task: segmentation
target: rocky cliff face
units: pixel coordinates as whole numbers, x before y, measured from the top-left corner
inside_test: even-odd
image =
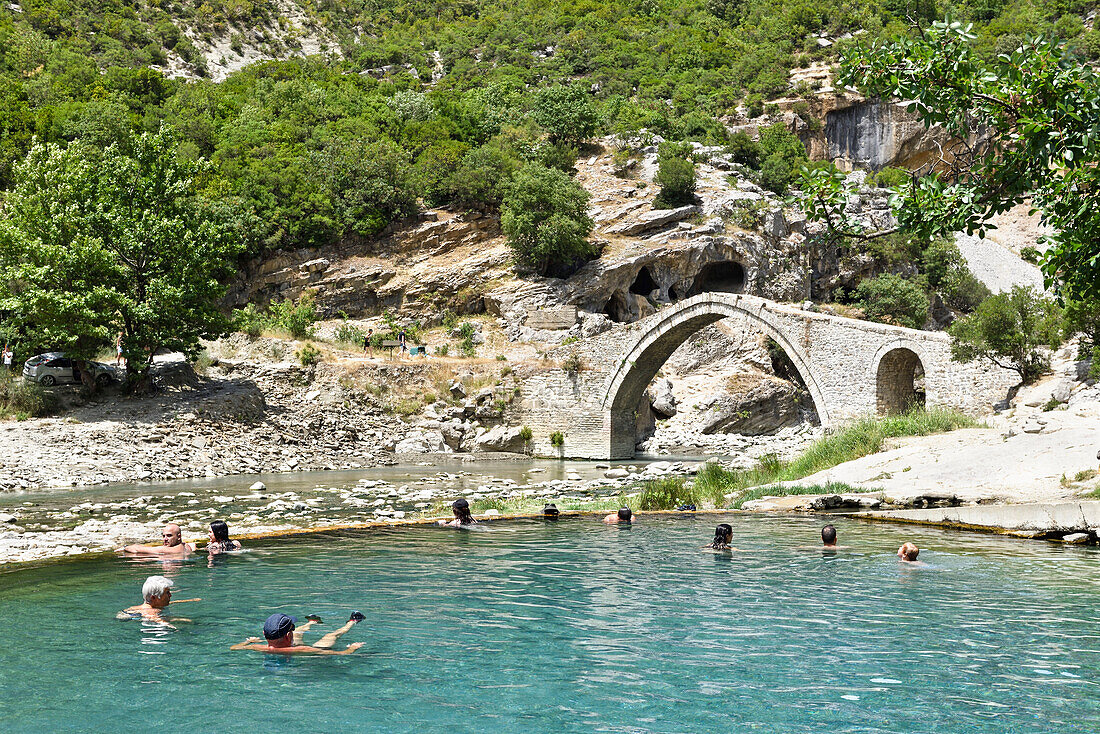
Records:
[[[826,144],[825,156],[843,170],[866,169],[878,170],[887,167],[914,168],[928,161],[938,145],[947,142],[947,137],[939,128],[926,129],[917,116],[898,103],[867,100],[862,100],[839,105],[825,114],[824,136]]]

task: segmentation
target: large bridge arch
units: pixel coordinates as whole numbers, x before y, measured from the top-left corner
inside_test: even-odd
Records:
[[[828,427],[831,422],[828,404],[808,357],[784,329],[781,322],[755,302],[747,302],[738,295],[705,293],[685,300],[673,307],[662,310],[658,318],[641,333],[622,359],[611,371],[602,399],[610,436],[610,454],[612,458],[631,458],[635,449],[635,413],[645,390],[661,367],[678,347],[700,329],[730,316],[741,316],[777,342],[790,358],[810,393],[822,425]]]

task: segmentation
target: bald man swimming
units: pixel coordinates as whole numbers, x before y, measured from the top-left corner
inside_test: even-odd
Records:
[[[162,529],[162,546],[130,545],[118,549],[117,552],[133,555],[176,558],[186,556],[195,551],[194,545],[182,542],[182,534],[180,526],[171,522]]]

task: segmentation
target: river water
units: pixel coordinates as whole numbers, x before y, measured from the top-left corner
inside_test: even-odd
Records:
[[[470,532],[428,527],[335,533],[255,543],[243,554],[170,563],[94,558],[0,574],[0,618],[7,621],[0,657],[0,717],[4,732],[196,730],[200,731],[631,732],[1094,732],[1100,729],[1100,582],[1097,551],[957,532],[836,520],[846,550],[829,556],[815,549],[821,519],[758,516],[646,518],[633,527],[606,526],[594,520],[512,521]],[[307,641],[343,622],[354,608],[367,616],[341,640],[366,644],[347,657],[290,659],[227,648],[258,633],[270,613],[320,614],[326,624],[307,634]],[[139,601],[141,582],[152,573],[175,578],[177,598],[202,597],[179,607],[177,630],[113,619],[116,611]],[[737,553],[700,551],[721,518],[734,524]],[[893,553],[904,539],[918,542],[927,567],[901,565]]]

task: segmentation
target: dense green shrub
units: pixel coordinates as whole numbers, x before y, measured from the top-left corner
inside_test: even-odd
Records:
[[[737,132],[731,136],[726,145],[726,151],[734,162],[752,169],[759,169],[762,151],[760,144],[744,132]]]
[[[235,311],[232,319],[233,327],[235,330],[246,334],[253,339],[258,338],[267,324],[267,315],[258,309],[255,305],[250,303],[243,308]]]
[[[662,187],[654,202],[654,208],[673,208],[694,203],[696,183],[695,164],[689,159],[676,156],[667,156],[660,158],[657,172],[653,181]]]
[[[299,361],[302,366],[307,367],[315,365],[321,361],[323,357],[322,353],[312,343],[305,343],[302,347],[295,351],[295,356]]]
[[[1094,301],[1078,301],[1070,300],[1065,304],[1066,336],[1071,338],[1074,334],[1079,336],[1078,354],[1080,359],[1090,360],[1089,378],[1100,379],[1100,302]]]
[[[365,340],[366,334],[362,329],[349,323],[347,317],[344,316],[341,323],[337,326],[334,332],[334,339],[339,342],[361,348]]]
[[[534,269],[541,274],[560,272],[599,255],[596,247],[587,240],[593,224],[587,213],[589,194],[565,173],[538,165],[529,165],[517,173],[502,206],[501,226],[518,261]]]
[[[270,304],[267,320],[272,328],[286,330],[294,339],[302,339],[311,338],[314,334],[314,325],[319,318],[312,292],[305,292],[296,302],[288,299]]]
[[[862,308],[866,319],[917,329],[922,328],[928,316],[929,300],[923,289],[917,283],[893,274],[883,274],[873,278],[861,281],[855,291],[855,302]]]
[[[953,309],[965,312],[971,312],[986,298],[990,295],[989,289],[971,273],[955,242],[945,239],[937,239],[927,246],[921,256],[921,270],[927,279],[929,287],[940,294],[946,304]]]
[[[780,123],[776,123],[761,130],[760,149],[763,162],[760,169],[762,186],[778,194],[783,194],[808,160],[805,148],[797,136]]]
[[[535,121],[547,131],[551,141],[556,143],[579,144],[595,135],[599,121],[598,112],[589,95],[580,85],[564,85],[558,84],[538,91],[535,95],[533,113]]]

